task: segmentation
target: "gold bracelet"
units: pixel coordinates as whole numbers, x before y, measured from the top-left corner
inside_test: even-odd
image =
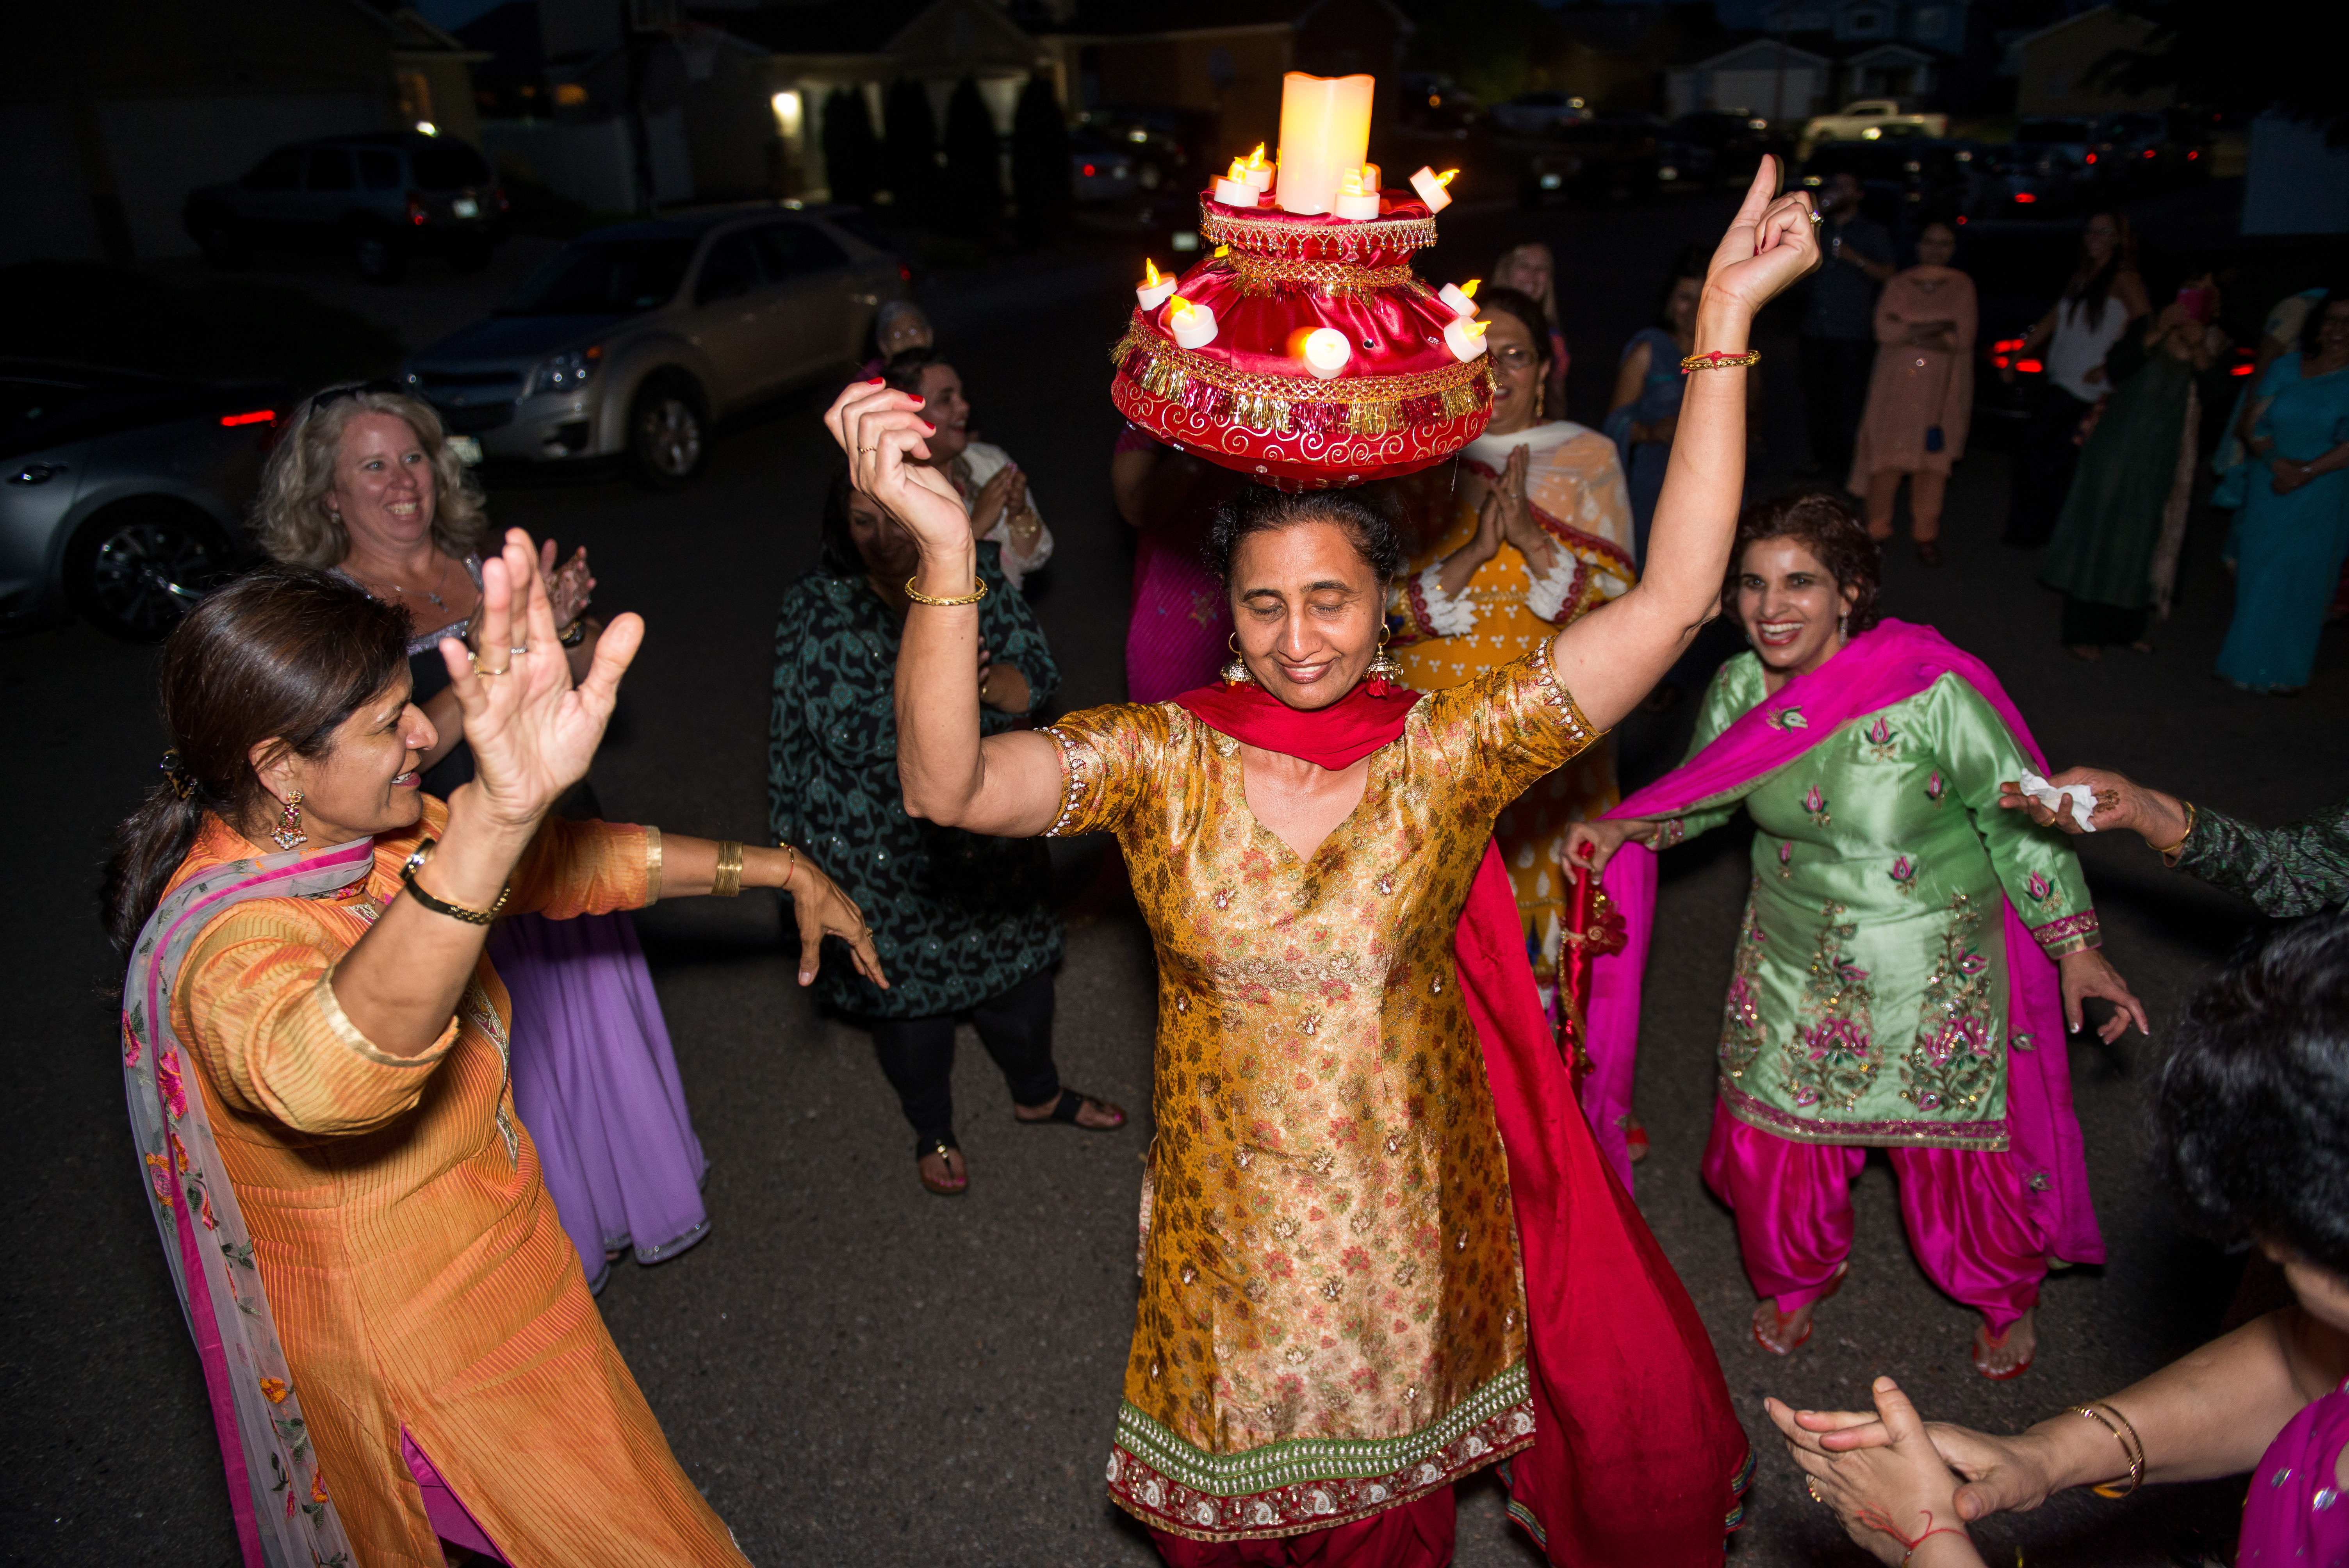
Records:
[[[2110,1500],[2127,1496],[2141,1485],[2146,1464],[2143,1445],[2133,1426],[2115,1407],[2112,1414],[2119,1418],[2120,1425],[2116,1426],[2095,1402],[2073,1408],[2073,1411],[2105,1427],[2122,1448],[2128,1470],[2128,1486],[2117,1490],[2110,1483],[2095,1484],[2089,1489],[2096,1494]],[[2137,1439],[2133,1452],[2131,1439]],[[2128,1437],[2122,1436],[2126,1426]]]
[[[777,891],[787,892],[795,875],[799,858],[796,849],[785,842],[779,841],[777,847],[790,857],[785,880]]]
[[[2176,865],[2175,858],[2180,852],[2190,837],[2197,821],[2196,809],[2190,800],[2181,800],[2187,819],[2187,826],[2178,841],[2167,848],[2157,847],[2157,852],[2162,856],[2166,863]]]
[[[490,910],[484,912],[440,900],[420,887],[416,881],[416,873],[430,861],[437,847],[437,841],[429,838],[422,841],[403,864],[398,874],[409,895],[420,906],[438,913],[469,923],[485,927],[491,925],[507,903],[511,893],[511,883],[504,885]]]
[[[951,607],[976,604],[986,597],[988,590],[983,580],[974,579],[974,591],[968,595],[959,597],[936,597],[925,594],[916,588],[915,578],[909,577],[905,586],[905,592],[909,599],[915,603],[932,606]]]
[[[1680,362],[1680,368],[1683,375],[1700,370],[1744,367],[1758,365],[1762,356],[1758,350],[1753,350],[1742,355],[1732,355],[1720,351],[1689,356]]]
[[[740,893],[745,846],[738,841],[719,841],[716,867],[710,896],[727,898],[736,897]]]

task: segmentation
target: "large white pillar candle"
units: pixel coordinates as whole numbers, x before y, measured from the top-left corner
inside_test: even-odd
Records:
[[[1297,71],[1285,74],[1276,192],[1279,206],[1289,212],[1307,216],[1330,213],[1345,171],[1361,168],[1365,159],[1375,81],[1367,74],[1324,79]]]

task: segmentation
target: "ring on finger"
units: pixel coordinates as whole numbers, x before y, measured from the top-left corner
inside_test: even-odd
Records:
[[[529,654],[532,650],[525,645],[522,645],[510,646],[510,655],[520,656]]]
[[[1806,1477],[1805,1483],[1806,1491],[1815,1502],[1825,1504],[1827,1501],[1819,1493],[1815,1478]]]

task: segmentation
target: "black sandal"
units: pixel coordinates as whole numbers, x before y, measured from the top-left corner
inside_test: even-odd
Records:
[[[1023,1125],[1033,1126],[1061,1124],[1078,1127],[1084,1130],[1106,1132],[1120,1130],[1128,1119],[1123,1109],[1109,1102],[1102,1101],[1064,1086],[1050,1113],[1044,1117],[1035,1118],[1015,1116],[1015,1120]],[[1107,1127],[1087,1127],[1078,1119],[1083,1107],[1090,1103],[1102,1113],[1115,1116],[1116,1120]]]
[[[961,1154],[959,1148],[950,1138],[934,1138],[916,1142],[917,1178],[926,1190],[935,1195],[948,1197],[963,1195],[968,1190],[969,1179],[966,1161],[959,1185],[944,1185],[933,1181],[920,1167],[920,1161],[935,1155],[942,1159],[950,1177],[953,1172],[953,1158]]]

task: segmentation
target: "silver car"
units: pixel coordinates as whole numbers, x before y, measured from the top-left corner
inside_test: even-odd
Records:
[[[616,225],[577,238],[540,268],[504,307],[417,352],[401,368],[405,385],[437,407],[452,433],[478,440],[483,458],[560,464],[623,456],[636,477],[658,489],[687,483],[700,468],[713,421],[854,364],[879,304],[903,295],[910,273],[849,211],[771,204]]]
[[[208,591],[242,567],[243,518],[255,492],[268,444],[294,397],[288,388],[255,384],[211,384],[36,361],[0,360],[0,625],[37,624],[77,611],[104,631],[136,642],[160,639]]]

